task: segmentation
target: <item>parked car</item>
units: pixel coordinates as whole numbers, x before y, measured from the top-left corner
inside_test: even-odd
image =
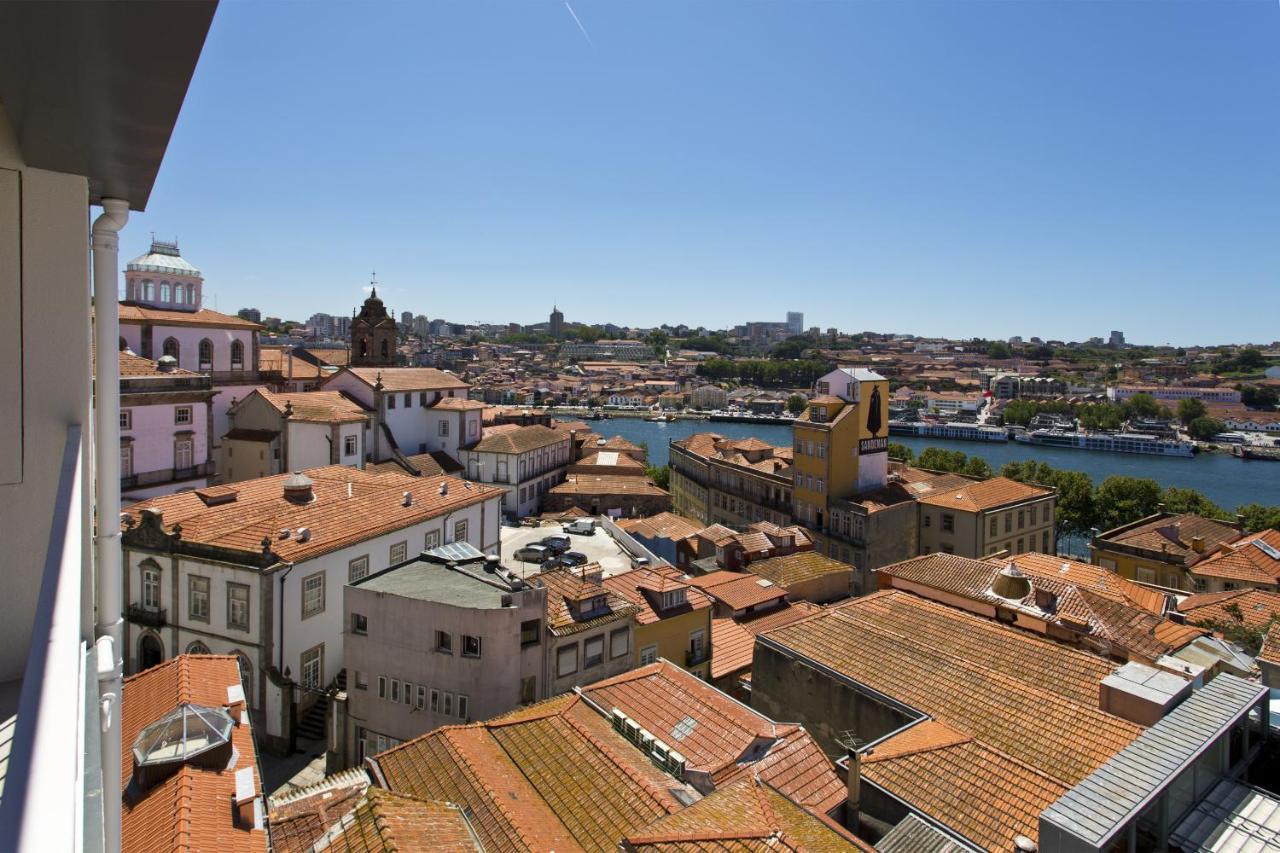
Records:
[[[547,548],[557,555],[569,550],[572,545],[568,536],[560,534],[546,536],[540,540],[539,544]]]
[[[595,531],[595,522],[591,519],[577,519],[563,526],[564,532],[570,534],[593,535]]]
[[[557,558],[559,565],[569,567],[573,567],[585,565],[590,561],[588,557],[580,552],[572,551],[567,551]]]
[[[515,560],[522,562],[543,563],[553,556],[554,556],[551,550],[544,546],[539,544],[534,544],[525,546],[517,550],[513,556]]]

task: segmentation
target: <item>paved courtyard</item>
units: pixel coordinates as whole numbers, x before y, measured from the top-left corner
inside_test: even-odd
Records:
[[[599,562],[606,577],[629,570],[632,566],[630,556],[602,529],[598,528],[593,535],[568,534],[572,543],[571,550],[584,554],[590,562]],[[538,564],[516,562],[512,556],[516,550],[528,544],[536,544],[542,537],[563,532],[561,524],[548,524],[539,528],[503,526],[501,532],[503,566],[515,571],[523,577],[540,571]]]

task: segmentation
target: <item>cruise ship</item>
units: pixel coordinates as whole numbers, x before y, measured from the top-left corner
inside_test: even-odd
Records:
[[[1193,457],[1195,447],[1191,442],[1160,438],[1150,435],[1134,433],[1079,432],[1048,429],[1039,429],[1015,435],[1015,441],[1036,445],[1107,452],[1133,453],[1175,457]]]
[[[970,423],[938,423],[910,422],[890,420],[889,425],[889,435],[897,435],[956,440],[994,442],[1007,442],[1009,437],[1003,428]]]

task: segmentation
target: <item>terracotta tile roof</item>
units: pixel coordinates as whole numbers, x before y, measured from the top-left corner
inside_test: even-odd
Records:
[[[171,370],[163,371],[159,370],[157,362],[137,355],[127,351],[119,351],[119,370],[121,379],[148,377],[156,377],[195,378],[203,375],[198,373],[175,367]]]
[[[401,745],[370,759],[390,791],[431,800],[444,800],[470,809],[472,823],[486,850],[501,851],[613,849],[619,839],[682,807],[670,790],[681,784],[660,770],[576,694],[567,694],[484,723],[445,727]]]
[[[589,473],[592,469],[602,469],[622,474],[628,473],[643,474],[645,467],[643,463],[624,453],[617,451],[596,451],[590,453],[572,465],[569,470],[573,473],[585,472]]]
[[[230,802],[235,792],[235,771],[252,767],[256,792],[263,793],[252,731],[248,723],[233,727],[231,739],[235,765],[218,771],[186,764],[174,774],[131,797],[130,784],[134,769],[131,747],[143,729],[186,703],[218,708],[227,706],[227,687],[241,684],[237,657],[214,655],[180,655],[124,680],[122,699],[121,726],[122,749],[121,778],[125,795],[122,807],[122,849],[141,852],[217,850],[232,853],[267,850],[268,837],[266,831],[234,827]]]
[[[899,590],[888,590],[825,609],[814,617],[760,635],[914,708],[1070,786],[1078,782],[1130,742],[1141,728],[1097,709],[1099,683],[1114,669],[1110,661]]]
[[[601,570],[597,563],[581,567],[561,568],[537,573],[529,578],[530,582],[547,588],[546,604],[547,628],[555,635],[559,636],[577,633],[639,614],[641,608],[602,583],[595,574]],[[587,609],[587,603],[604,597],[604,607],[595,609]]]
[[[704,853],[708,851],[734,851],[738,853],[785,853],[789,851],[810,851],[820,853],[840,851],[874,850],[829,819],[806,810],[764,782],[746,778],[713,793],[684,810],[658,821],[641,831],[626,836],[626,849],[656,853]]]
[[[604,495],[635,495],[666,496],[670,494],[642,476],[582,474],[567,474],[565,481],[553,487],[549,492],[556,494]]]
[[[584,695],[607,713],[616,707],[684,756],[688,770],[707,775],[718,788],[746,773],[764,780],[804,806],[825,813],[845,797],[845,785],[836,774],[832,763],[803,728],[795,724],[777,723],[733,699],[671,662],[660,661],[583,688]]]
[[[836,574],[852,576],[854,569],[851,565],[835,560],[816,551],[803,551],[781,556],[753,561],[746,567],[751,573],[766,579],[781,587],[791,588],[802,583]]]
[[[1272,624],[1265,637],[1261,648],[1256,658],[1259,661],[1280,667],[1280,621]]]
[[[232,484],[235,500],[208,506],[194,491],[153,498],[129,506],[129,514],[136,524],[144,509],[162,513],[166,532],[181,523],[183,541],[207,544],[260,556],[264,536],[270,540],[270,551],[283,560],[299,562],[502,495],[501,490],[448,477],[413,477],[407,474],[374,474],[341,465],[310,469],[304,473],[313,480],[313,502],[298,505],[284,498],[283,481],[289,476],[284,474]],[[278,535],[282,529],[296,530],[306,526],[311,536],[305,543],[294,535],[282,540]],[[412,505],[403,506],[403,492],[412,492]],[[441,486],[447,486],[447,495],[439,494]]]
[[[244,441],[260,443],[269,443],[274,440],[280,435],[280,431],[270,430],[243,429],[237,428],[228,431],[223,437],[224,440],[237,441]]]
[[[465,389],[470,387],[455,375],[433,368],[387,367],[347,367],[334,376],[350,373],[372,389],[380,378],[384,390],[396,392],[408,391]]]
[[[716,444],[723,440],[723,436],[713,433],[696,433],[686,438],[673,441],[674,445],[702,457],[710,457],[716,455]]]
[[[471,853],[484,850],[461,807],[449,803],[421,799],[372,787],[361,799],[349,816],[327,831],[323,849],[337,853],[379,853],[397,851],[431,850],[446,853]]]
[[[1266,628],[1273,620],[1280,620],[1280,593],[1254,589],[1240,589],[1229,591],[1189,596],[1178,604],[1178,610],[1186,615],[1188,622],[1199,623],[1214,621],[1232,624],[1238,621],[1227,608],[1234,610],[1238,607],[1244,625],[1254,629]]]
[[[735,540],[737,536],[737,532],[721,524],[715,523],[696,532],[696,535],[704,539],[718,547],[725,545]]]
[[[404,457],[405,461],[418,473],[424,476],[457,475],[464,470],[463,465],[444,451],[431,452]],[[375,473],[409,473],[399,461],[391,460],[386,462],[366,464],[364,471]]]
[[[370,411],[356,401],[337,391],[318,391],[277,393],[265,388],[256,388],[253,393],[261,397],[282,414],[291,407],[291,420],[319,423],[344,423],[363,422],[368,420]]]
[[[568,435],[540,425],[519,426],[515,425],[504,425],[497,427],[487,427],[483,430],[481,440],[467,449],[474,452],[519,453],[568,442]]]
[[[602,582],[604,587],[637,607],[636,620],[637,624],[653,624],[665,618],[670,618],[710,607],[712,602],[707,595],[684,580],[681,572],[667,565],[649,568],[638,568],[604,578]],[[685,603],[681,606],[662,609],[662,592],[679,589],[685,590]]]
[[[912,807],[988,850],[1013,849],[1013,837],[1020,834],[1037,839],[1040,813],[1069,790],[1067,786],[1040,773],[1036,769],[939,722],[926,719],[878,745],[862,760],[863,777],[902,798]]]
[[[798,601],[761,614],[751,614],[745,618],[737,620],[728,617],[712,619],[712,647],[711,674],[713,679],[719,679],[738,672],[749,670],[752,664],[755,639],[757,634],[797,621],[820,611],[820,607],[808,602]]]
[[[1271,554],[1280,552],[1280,530],[1267,530],[1253,534],[1245,534],[1194,566],[1191,571],[1192,575],[1270,586],[1280,585],[1280,559]]]
[[[774,446],[756,437],[749,437],[751,438],[731,440],[725,443],[727,447],[744,453],[755,451],[772,450]]]
[[[1103,549],[1109,543],[1141,549],[1159,556],[1167,562],[1180,562],[1185,565],[1192,566],[1211,557],[1221,545],[1229,544],[1241,538],[1241,532],[1232,524],[1191,514],[1157,516],[1147,521],[1105,532],[1095,539]],[[1196,551],[1193,547],[1194,537],[1204,537],[1203,551]]]
[[[935,491],[919,497],[920,503],[940,507],[955,508],[973,512],[988,510],[1010,504],[1039,498],[1052,494],[1050,489],[1022,483],[1005,477],[996,477],[984,481],[970,482],[957,488],[941,492]]]
[[[483,410],[487,408],[486,404],[480,401],[467,399],[462,397],[442,397],[434,402],[430,408],[438,410],[457,411],[468,411]]]
[[[645,538],[664,538],[677,541],[687,538],[698,531],[698,525],[693,521],[671,512],[665,512],[652,516],[643,518],[621,519],[615,523],[625,531],[639,535]]]
[[[1015,600],[997,591],[996,584],[1010,560],[978,560],[937,552],[877,569],[878,576],[890,580],[891,585],[926,597],[955,596],[1029,614],[1036,620],[1053,624],[1096,641],[1087,644],[1099,651],[1137,657],[1152,662],[1198,636],[1201,632],[1181,626],[1164,630],[1163,606],[1153,612],[1133,604],[1129,595],[1144,603],[1152,603],[1146,590],[1098,567],[1046,555],[1020,555],[1013,562],[1026,578],[1026,594]],[[1185,636],[1185,640],[1176,646],[1167,642]]]
[[[261,330],[264,326],[238,317],[203,308],[193,312],[152,308],[125,302],[119,304],[119,322],[123,324],[138,324],[149,323],[157,325],[205,327],[228,327],[252,330]]]
[[[594,443],[589,442],[584,446],[584,450],[592,449],[598,451],[603,450],[625,452],[629,451],[634,452],[641,451],[644,449],[621,436],[616,435],[608,438],[598,437]],[[580,434],[579,438],[584,438]]]
[[[316,379],[327,374],[318,365],[301,358],[278,347],[262,347],[259,351],[258,370],[263,373],[278,374],[282,377],[292,376],[293,380],[298,381]]]
[[[764,578],[748,573],[722,570],[690,578],[690,584],[703,590],[713,598],[734,610],[739,610],[785,598],[788,593],[787,589]]]
[[[338,820],[352,811],[369,786],[369,779],[363,769],[355,768],[330,776],[315,785],[290,792],[280,797],[271,797],[269,804],[269,832],[273,853],[305,853]]]

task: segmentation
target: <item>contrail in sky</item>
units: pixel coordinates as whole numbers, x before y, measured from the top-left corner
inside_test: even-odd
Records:
[[[572,8],[568,0],[564,0],[564,4],[566,8],[589,45],[594,49],[594,44],[582,23]]]

